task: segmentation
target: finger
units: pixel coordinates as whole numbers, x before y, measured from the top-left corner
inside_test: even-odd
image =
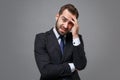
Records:
[[[71,19],[73,20],[70,20],[71,23],[75,24],[75,20]]]
[[[71,21],[72,22],[73,22],[74,24],[79,22],[78,21],[76,18],[72,18]]]

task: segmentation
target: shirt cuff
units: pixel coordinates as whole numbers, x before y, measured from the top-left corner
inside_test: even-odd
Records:
[[[78,46],[81,42],[80,42],[79,38],[74,38],[73,40],[73,44],[74,46]]]
[[[75,71],[75,67],[73,63],[68,63],[71,69],[71,72],[74,72]]]

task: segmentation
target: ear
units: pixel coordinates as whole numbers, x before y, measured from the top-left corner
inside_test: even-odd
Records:
[[[58,15],[57,13],[55,19],[56,17],[56,21],[57,21],[59,17],[59,13]]]

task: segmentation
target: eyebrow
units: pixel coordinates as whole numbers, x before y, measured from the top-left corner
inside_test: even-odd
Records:
[[[69,20],[64,16],[61,17],[64,18],[65,20]]]
[[[71,20],[68,19],[64,16],[61,17],[67,20],[71,21]],[[73,19],[72,17],[72,21],[74,21],[76,20]]]

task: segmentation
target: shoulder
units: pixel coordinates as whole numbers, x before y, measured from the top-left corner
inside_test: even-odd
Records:
[[[46,32],[42,33],[40,33],[36,34],[35,39],[35,47],[38,46],[36,47],[41,46],[45,45],[46,38],[45,34],[46,36]]]
[[[52,31],[53,33],[52,29],[50,30],[45,32],[39,33],[38,32],[35,36],[35,39],[40,39],[45,40],[50,34],[51,36]]]
[[[45,33],[38,33],[37,35],[36,33],[35,40],[40,41],[38,40],[42,41],[40,40],[44,40],[45,36]]]

